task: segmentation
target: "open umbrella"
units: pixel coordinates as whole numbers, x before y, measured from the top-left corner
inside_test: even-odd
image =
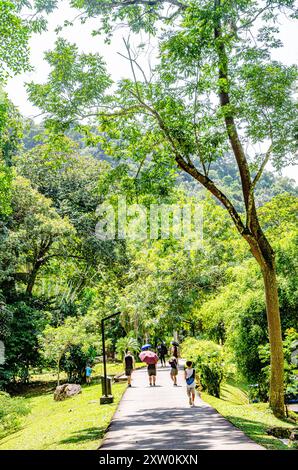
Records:
[[[144,362],[148,364],[156,364],[158,361],[158,356],[152,351],[142,351],[139,356],[142,362]]]
[[[174,346],[179,346],[179,343],[175,341],[173,341],[170,343]]]
[[[144,351],[152,347],[151,344],[146,344],[142,346],[141,349],[143,351]]]

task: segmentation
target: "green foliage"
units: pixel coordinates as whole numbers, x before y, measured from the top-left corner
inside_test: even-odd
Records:
[[[51,70],[46,84],[28,84],[30,98],[46,115],[45,127],[34,143],[26,136],[27,152],[18,151],[19,121],[15,108],[4,95],[0,105],[1,154],[0,177],[1,231],[0,259],[1,319],[10,342],[5,377],[28,379],[28,368],[41,360],[36,340],[42,326],[46,325],[43,341],[45,361],[55,361],[74,380],[79,380],[84,362],[96,347],[93,336],[103,316],[121,308],[121,319],[112,320],[107,334],[112,352],[119,337],[132,330],[140,342],[146,334],[155,340],[164,338],[177,329],[188,335],[189,321],[194,323],[197,334],[221,344],[249,382],[261,381],[263,365],[257,353],[259,345],[268,343],[262,280],[242,241],[237,240],[226,211],[199,192],[192,178],[194,166],[200,171],[207,189],[214,183],[226,193],[243,219],[244,202],[238,168],[231,150],[226,122],[233,117],[241,129],[240,134],[252,179],[266,158],[264,148],[268,149],[274,167],[279,169],[294,160],[297,136],[296,106],[293,92],[297,77],[297,67],[284,65],[271,58],[271,50],[280,46],[276,26],[280,10],[293,13],[293,1],[267,2],[264,11],[259,2],[148,1],[120,2],[75,0],[71,6],[85,11],[82,20],[100,15],[101,29],[108,37],[112,32],[112,24],[127,22],[133,31],[159,32],[159,52],[152,76],[138,66],[133,47],[126,41],[134,79],[123,79],[111,89],[111,79],[99,54],[80,53],[77,47],[60,37],[53,51],[45,53]],[[96,208],[103,200],[115,205],[117,194],[125,194],[131,203],[179,203],[204,201],[204,251],[185,252],[182,240],[152,240],[143,243],[119,240],[104,243],[95,237]],[[283,330],[297,326],[297,238],[296,222],[297,200],[289,182],[265,173],[255,189],[260,220],[276,252]],[[26,67],[26,42],[30,29],[41,30],[45,24],[40,14],[56,8],[57,1],[38,0],[31,2],[0,2],[3,15],[2,67],[15,73]],[[203,387],[218,395],[222,372],[219,346],[201,342],[195,357]],[[11,316],[19,319],[25,333],[18,344],[12,341]],[[35,17],[23,24],[19,11],[23,6],[35,8]],[[177,179],[177,164],[190,165],[191,171]],[[229,102],[219,106],[214,96],[222,103],[224,92],[229,92]],[[87,156],[86,146],[90,147],[96,158]],[[111,165],[101,162],[104,151]],[[292,194],[280,195],[286,187]],[[126,339],[117,344],[123,350]],[[8,53],[12,56],[11,62],[5,61]],[[14,163],[16,175],[8,166]],[[218,69],[227,73],[218,77]],[[145,44],[137,48],[141,54]],[[215,34],[220,25],[221,35]]]
[[[285,337],[283,342],[284,358],[284,366],[285,374],[284,379],[286,398],[289,401],[293,400],[297,400],[298,396],[298,387],[297,383],[298,373],[298,363],[297,359],[298,339],[298,332],[294,328],[290,328],[285,331]],[[259,346],[259,356],[263,365],[265,364],[262,370],[263,377],[263,381],[266,385],[267,391],[268,389],[270,365],[270,352],[269,345],[267,344],[265,345]],[[293,356],[294,351],[296,351],[296,357]]]
[[[21,424],[21,417],[26,415],[30,413],[30,409],[27,402],[24,398],[11,398],[8,393],[0,392],[0,439],[11,433],[17,431]]]
[[[223,382],[224,374],[222,364],[215,355],[214,357],[204,358],[200,361],[197,362],[199,369],[200,376],[200,380],[203,390],[206,390],[206,392],[213,396],[218,397],[220,396],[220,387],[222,380]]]
[[[22,127],[21,118],[18,112],[1,87],[1,80],[0,82],[0,219],[12,212],[11,211],[11,185],[12,175],[10,165],[11,167],[11,161],[13,156],[19,148],[19,142],[22,135]]]
[[[122,358],[124,358],[123,357],[127,351],[131,351],[133,353],[137,353],[140,349],[140,347],[137,339],[132,336],[125,336],[127,337],[120,338],[117,340],[116,345],[116,350],[118,355]]]
[[[46,359],[54,363],[57,371],[57,380],[59,385],[59,377],[61,366],[61,362],[64,355],[64,369],[68,372],[70,377],[73,377],[75,372],[75,378],[81,379],[83,374],[81,366],[82,357],[80,357],[82,353],[86,356],[90,354],[91,358],[94,350],[98,349],[98,339],[94,330],[94,320],[86,317],[76,318],[68,317],[62,325],[55,327],[47,325],[39,339],[43,355]],[[79,364],[74,367],[69,367],[69,359],[74,358],[75,352],[79,353]],[[76,349],[79,345],[80,349]]]
[[[0,156],[0,217],[2,218],[11,212],[11,172],[7,165],[6,165]]]
[[[181,355],[187,359],[185,360],[192,360],[195,368],[199,375],[201,385],[203,390],[216,397],[220,397],[220,386],[224,378],[224,367],[222,349],[218,344],[208,340],[198,340],[191,338],[187,338],[181,345]]]
[[[68,349],[66,354],[62,357],[60,364],[61,370],[67,372],[67,381],[73,383],[82,383],[85,378],[85,368],[87,363],[92,365],[93,362],[97,354],[97,350],[94,346],[90,346],[87,350],[80,345],[71,345]]]
[[[0,1],[0,15],[1,19],[0,28],[0,59],[0,83],[10,75],[19,73],[30,69],[28,58],[29,58],[29,52],[28,43],[30,31],[29,27],[22,19],[17,10],[16,5],[11,1]]]
[[[62,256],[68,249],[66,245],[74,235],[75,231],[67,219],[60,217],[52,206],[52,202],[32,188],[29,180],[16,175],[12,181],[11,214],[2,230],[2,243],[0,249],[0,261],[1,271],[0,282],[9,283],[13,291],[7,291],[7,299],[15,297],[15,282],[17,278],[25,284],[27,294],[31,295],[39,272],[46,267],[53,258]]]
[[[7,331],[4,337],[5,351],[5,362],[4,366],[0,366],[0,379],[2,387],[7,386],[9,382],[20,382],[24,383],[29,381],[30,377],[30,368],[39,365],[41,361],[40,352],[38,346],[38,337],[44,328],[49,318],[32,302],[19,301],[6,306],[6,315],[9,315],[6,327]]]
[[[262,278],[256,266],[242,250],[242,246],[230,242],[237,260],[234,266],[228,266],[226,273],[226,285],[221,287],[202,304],[194,307],[193,312],[197,320],[201,322],[203,332],[216,341],[223,341],[226,349],[232,354],[232,361],[236,363],[239,372],[251,384],[266,382],[262,370],[263,366],[258,353],[259,344],[267,344],[268,338],[267,325]],[[285,193],[275,197],[259,209],[260,217],[276,253],[282,328],[284,332],[289,328],[297,328],[297,291],[296,287],[298,278],[297,269],[297,229],[296,225],[297,203],[297,198]],[[260,391],[263,397],[268,392]]]
[[[48,116],[57,116],[49,124],[55,127],[56,131],[67,129],[74,120],[74,115],[82,117],[87,115],[85,109],[90,101],[100,104],[102,96],[105,91],[110,85],[111,81],[108,75],[105,71],[105,65],[99,54],[82,54],[78,57],[78,49],[76,45],[68,43],[65,39],[59,38],[56,43],[56,47],[54,51],[48,51],[45,56],[46,60],[54,69],[49,78],[49,83],[45,85],[30,83],[27,86],[29,97],[36,106],[40,107],[45,107]]]

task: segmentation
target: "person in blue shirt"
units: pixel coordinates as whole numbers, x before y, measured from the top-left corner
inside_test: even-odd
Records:
[[[86,383],[89,384],[91,383],[91,379],[92,369],[89,364],[87,364],[85,369],[86,377]]]

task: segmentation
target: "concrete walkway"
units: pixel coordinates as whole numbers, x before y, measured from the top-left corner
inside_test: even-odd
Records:
[[[174,387],[171,381],[168,367],[164,368],[158,367],[156,387],[149,387],[146,369],[141,369],[134,372],[133,377],[132,387],[127,389],[118,407],[100,450],[150,450],[161,449],[184,450],[206,449],[215,450],[259,450],[263,448],[249,439],[246,435],[231,424],[198,397],[196,397],[196,407],[189,407],[183,376],[183,371],[179,370],[178,387]]]

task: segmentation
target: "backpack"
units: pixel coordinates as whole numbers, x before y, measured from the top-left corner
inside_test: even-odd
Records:
[[[193,369],[193,372],[191,376],[186,379],[187,386],[188,385],[190,385],[194,382],[195,378],[195,369]]]

